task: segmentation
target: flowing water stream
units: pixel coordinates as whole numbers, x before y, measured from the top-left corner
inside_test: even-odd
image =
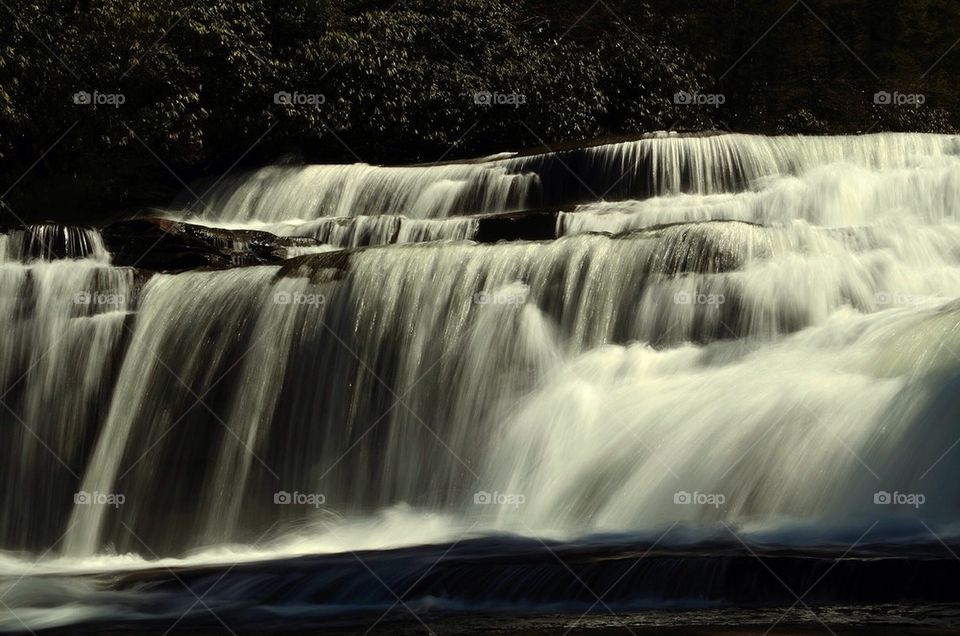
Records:
[[[819,138],[727,136],[652,139],[550,155],[431,167],[314,166],[268,168],[215,190],[199,220],[226,227],[262,227],[336,246],[376,245],[367,249],[304,256],[280,265],[153,275],[113,266],[95,229],[42,227],[0,235],[0,374],[3,390],[0,502],[0,631],[100,620],[178,617],[189,603],[150,578],[160,567],[193,573],[207,584],[238,564],[278,564],[302,555],[321,559],[324,585],[284,606],[255,566],[214,601],[227,611],[239,600],[293,613],[308,606],[324,615],[389,606],[333,555],[384,554],[431,545],[446,546],[464,562],[423,595],[460,610],[490,606],[547,608],[565,598],[545,563],[499,574],[526,587],[477,598],[466,563],[478,555],[513,554],[518,564],[549,544],[559,551],[586,544],[599,555],[628,544],[703,551],[717,542],[843,552],[858,539],[894,553],[954,542],[960,526],[960,142],[956,137],[907,135]],[[476,244],[474,214],[518,210],[559,202],[576,207],[559,215],[556,241]],[[622,591],[619,608],[687,599],[703,593],[655,586]],[[437,556],[428,550],[390,571],[400,588]],[[644,573],[645,581],[675,581],[678,560]]]

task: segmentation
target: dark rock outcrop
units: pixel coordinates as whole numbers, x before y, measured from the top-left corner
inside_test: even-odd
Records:
[[[114,265],[135,267],[156,271],[179,271],[201,268],[223,268],[248,265],[273,264],[286,260],[289,247],[317,245],[315,239],[280,237],[264,231],[221,229],[162,219],[139,219],[118,222],[105,227],[101,231],[106,248],[112,255]]]
[[[552,240],[557,238],[557,220],[560,212],[567,211],[573,208],[558,208],[519,212],[513,212],[478,216],[478,227],[475,240],[481,243],[496,243],[502,241],[513,241],[522,240],[531,241]]]

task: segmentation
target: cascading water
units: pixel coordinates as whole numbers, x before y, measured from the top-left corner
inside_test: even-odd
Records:
[[[477,219],[468,217],[444,219],[415,219],[386,215],[384,216],[332,217],[299,224],[280,224],[267,226],[266,229],[279,235],[317,239],[323,245],[342,247],[354,247],[400,243],[416,243],[440,240],[469,240],[475,237],[478,223]]]
[[[99,233],[92,229],[53,225],[38,225],[10,230],[0,235],[0,262],[27,262],[37,260],[50,260],[61,257],[72,258],[88,258],[104,262],[109,262],[109,256]]]
[[[769,502],[760,494],[717,512],[725,517],[834,514],[863,493],[843,492],[833,504],[812,487],[805,506],[794,494],[813,480],[862,477],[864,487],[877,485],[855,457],[889,460],[886,439],[935,433],[913,422],[919,414],[888,407],[941,377],[960,341],[949,299],[960,293],[960,264],[952,252],[959,236],[914,239],[915,262],[884,245],[860,249],[811,229],[777,231],[738,223],[675,226],[656,235],[622,239],[575,237],[552,244],[414,247],[359,253],[337,271],[321,268],[311,274],[330,281],[277,277],[275,268],[155,278],[145,289],[141,314],[111,412],[84,484],[84,491],[140,493],[122,509],[79,507],[66,546],[88,554],[109,543],[136,550],[120,519],[149,545],[175,552],[197,546],[217,531],[233,542],[269,527],[271,495],[281,489],[325,493],[333,508],[348,514],[404,502],[430,509],[469,512],[476,489],[524,493],[530,504],[510,518],[535,514],[531,528],[620,529],[669,520],[673,501],[655,483],[673,487],[669,471],[689,475],[683,463],[702,464],[702,444],[719,454],[715,478],[729,469],[729,483],[712,482],[733,492],[743,470],[760,485],[778,483]],[[190,405],[221,377],[217,391],[204,399],[218,415],[199,408],[178,424],[181,413],[162,404]],[[621,525],[606,522],[598,511],[607,504],[622,515]],[[159,508],[183,512],[167,524],[152,513]],[[799,454],[790,462],[778,460],[772,448]],[[771,445],[749,448],[766,431]],[[795,510],[776,498],[793,492]],[[767,431],[785,419],[790,432]],[[799,386],[803,392],[789,400],[784,393]],[[204,470],[179,468],[204,461]],[[405,395],[391,412],[394,393]],[[214,347],[200,344],[219,333]],[[737,454],[749,453],[738,470]]]
[[[216,227],[264,229],[282,236],[310,237],[335,248],[475,237],[476,215],[517,211],[582,202],[630,200],[687,193],[706,195],[754,190],[766,179],[780,179],[786,184],[766,197],[790,196],[790,179],[840,163],[869,171],[913,168],[916,161],[935,161],[960,154],[960,141],[951,136],[888,133],[859,137],[767,137],[744,135],[690,136],[656,135],[634,141],[524,157],[490,157],[470,163],[411,167],[382,167],[363,164],[271,167],[218,184],[199,201],[190,199],[164,214],[173,219],[185,219]],[[687,203],[688,213],[708,216],[722,202]],[[864,207],[866,201],[851,201],[851,205]],[[570,223],[591,223],[577,217]]]
[[[5,235],[8,259],[0,265],[0,318],[5,328],[0,344],[4,438],[0,451],[3,460],[4,486],[0,491],[4,549],[46,549],[61,535],[70,511],[60,506],[39,505],[45,501],[69,501],[76,491],[91,447],[98,433],[100,420],[110,398],[117,359],[122,351],[128,317],[135,304],[136,279],[133,271],[111,267],[99,236],[95,231],[53,227],[31,227]],[[55,260],[57,252],[82,258],[78,260]]]
[[[247,228],[264,230],[283,236],[312,238],[330,247],[353,247],[399,243],[473,239],[478,221],[468,215],[524,209],[535,204],[538,198],[538,178],[534,173],[514,174],[496,162],[479,162],[474,164],[389,168],[364,165],[267,168],[217,187],[200,202],[194,201],[163,214],[172,220],[184,220],[221,228]],[[203,207],[198,217],[183,211],[190,203]]]
[[[736,134],[705,136],[661,136],[609,145],[510,160],[506,163],[512,171],[532,171],[540,176],[544,205],[560,204],[575,200],[642,198],[683,193],[710,194],[739,191],[751,187],[764,177],[801,176],[810,170],[833,164],[842,164],[872,169],[906,167],[921,157],[937,158],[960,153],[960,140],[953,136],[885,133],[865,136],[775,137]],[[571,171],[577,175],[576,180],[570,177]]]
[[[91,258],[1,264],[4,386],[18,386],[4,402],[23,420],[4,429],[5,472],[0,546],[9,550],[51,551],[40,567],[45,574],[146,569],[160,556],[171,566],[197,566],[476,539],[470,550],[513,550],[503,533],[564,543],[600,533],[650,539],[679,522],[691,544],[728,524],[747,537],[812,546],[849,544],[874,521],[887,542],[914,541],[925,529],[904,530],[920,508],[874,503],[878,492],[923,494],[923,522],[948,541],[960,525],[957,493],[960,344],[960,164],[955,137],[888,135],[851,138],[763,138],[735,136],[652,139],[578,152],[595,166],[581,175],[615,181],[626,171],[635,199],[591,203],[559,216],[556,242],[469,243],[477,227],[454,206],[412,206],[451,174],[491,171],[500,179],[550,183],[535,167],[572,158],[566,154],[455,167],[416,168],[416,188],[384,168],[275,169],[223,195],[219,219],[290,225],[290,233],[353,246],[460,239],[306,255],[276,265],[157,275],[141,286],[134,272]],[[332,556],[330,577],[312,591],[332,604],[380,605],[380,598],[344,600],[335,589],[352,578]],[[537,570],[524,593],[501,571],[516,603],[553,599],[552,570]],[[473,598],[465,565],[437,583],[450,602]],[[113,497],[114,506],[74,502],[75,493]],[[118,295],[115,304],[82,303],[92,293]],[[231,587],[235,594],[259,593],[260,579]],[[0,571],[25,572],[20,560],[0,558]],[[69,587],[63,594],[84,606],[88,594]],[[138,603],[113,590],[119,604]]]
[[[324,217],[348,217],[362,215],[388,215],[418,218],[441,218],[454,214],[490,212],[524,208],[530,205],[537,193],[538,177],[532,173],[514,173],[498,162],[415,167],[382,167],[363,164],[295,167],[272,167],[220,186],[204,198],[205,205],[200,215],[201,220],[234,224],[255,222],[308,221]]]

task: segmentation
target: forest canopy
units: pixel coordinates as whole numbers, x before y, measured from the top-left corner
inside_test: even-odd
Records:
[[[396,2],[305,0],[194,1],[186,0],[8,0],[0,24],[0,203],[6,219],[95,221],[165,203],[194,179],[277,161],[400,163],[431,162],[660,130],[823,134],[894,130],[953,132],[958,126],[956,73],[960,68],[960,48],[951,48],[960,36],[960,5],[945,0],[879,1],[682,0],[600,1],[403,0]]]

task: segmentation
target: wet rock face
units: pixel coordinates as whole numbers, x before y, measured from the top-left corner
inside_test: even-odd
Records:
[[[306,278],[315,283],[319,283],[342,279],[348,273],[351,255],[369,248],[362,247],[300,256],[289,259],[284,262],[277,274],[277,278]]]
[[[321,240],[310,237],[281,237],[265,231],[213,228],[185,222],[162,219],[137,219],[118,222],[102,228],[101,232],[106,249],[111,254],[113,265],[135,267],[146,270],[175,272],[201,268],[218,269],[248,265],[279,264],[291,257],[292,248],[314,247],[322,244]],[[547,209],[536,211],[477,216],[478,231],[475,240],[480,243],[495,243],[503,241],[543,241],[557,238],[557,217],[560,209]],[[323,262],[339,258],[334,269],[345,269],[345,260],[339,257],[314,255],[313,262]],[[397,243],[395,234],[390,243]]]
[[[496,243],[502,241],[529,240],[535,241],[542,240],[552,240],[557,238],[557,220],[561,208],[534,211],[509,213],[483,216],[479,218],[478,228],[475,240],[481,243]]]
[[[125,220],[101,229],[104,242],[116,266],[128,266],[157,271],[180,271],[199,268],[224,268],[237,266],[280,263],[287,258],[288,248],[317,245],[314,239],[280,237],[264,231],[223,229],[161,219]]]

